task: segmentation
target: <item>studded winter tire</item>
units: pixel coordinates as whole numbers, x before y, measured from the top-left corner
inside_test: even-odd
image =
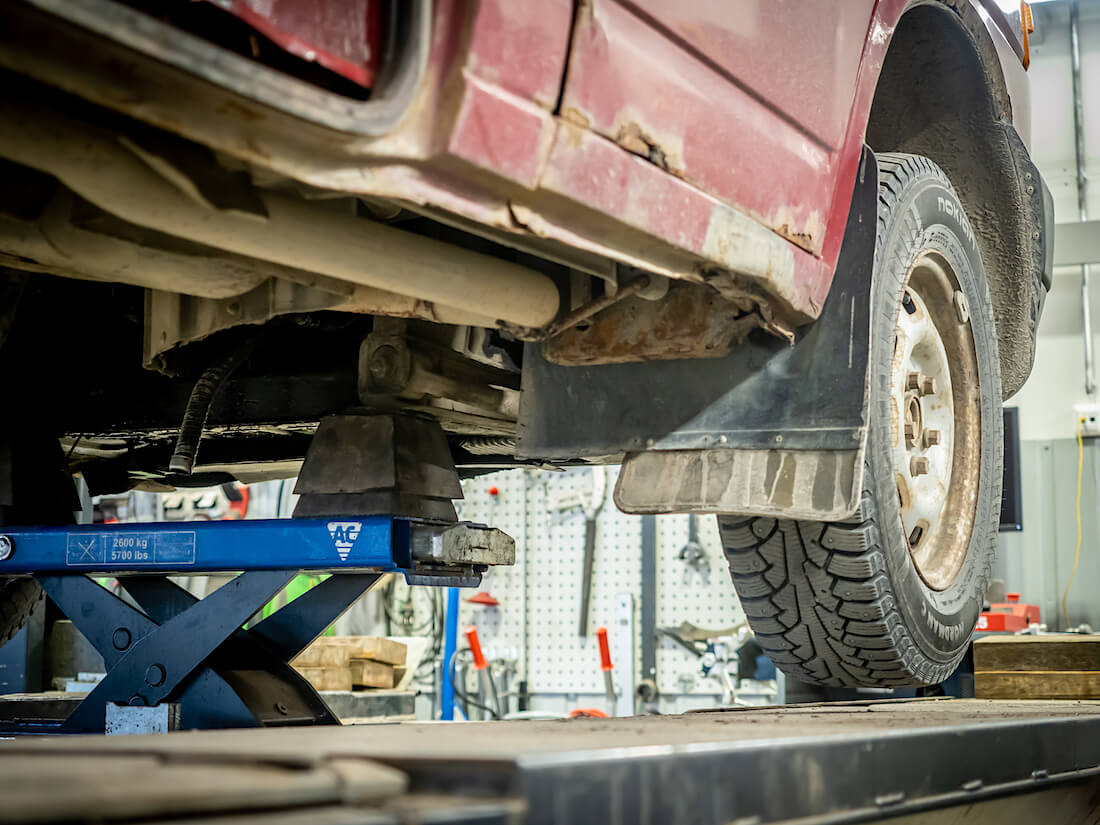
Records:
[[[929,160],[916,155],[880,154],[878,223],[872,291],[872,345],[870,371],[870,419],[863,491],[858,512],[848,521],[833,523],[721,516],[719,525],[735,587],[759,645],[785,673],[801,681],[833,686],[890,686],[935,684],[949,676],[962,658],[979,614],[995,550],[1003,461],[1000,373],[994,323],[981,255],[961,204],[945,174]]]

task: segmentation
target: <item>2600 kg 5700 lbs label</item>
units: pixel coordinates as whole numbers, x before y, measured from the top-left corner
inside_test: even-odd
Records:
[[[103,566],[166,565],[195,564],[196,533],[183,531],[159,533],[72,533],[67,536],[66,566]]]

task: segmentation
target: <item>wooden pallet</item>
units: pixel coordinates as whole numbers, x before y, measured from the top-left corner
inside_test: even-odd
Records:
[[[1100,636],[1066,635],[1053,634],[1036,636],[990,636],[974,642],[975,697],[988,699],[1100,699]]]
[[[350,636],[346,637],[320,637],[292,662],[293,666],[319,690],[351,690],[357,687],[391,689],[395,687],[404,671],[407,650],[404,644],[380,637]]]

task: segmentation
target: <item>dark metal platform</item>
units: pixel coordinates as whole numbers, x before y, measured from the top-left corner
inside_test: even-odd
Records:
[[[1047,810],[1061,799],[1066,809],[1060,821],[1094,821],[1100,796],[1100,702],[994,702],[974,700],[914,700],[720,711],[672,716],[548,722],[432,723],[168,734],[159,736],[23,738],[0,743],[0,822],[87,819],[152,821],[171,813],[221,825],[262,822],[281,823],[521,822],[567,825],[586,823],[760,823],[811,819],[814,823],[874,821],[965,805],[968,821],[982,811],[981,801],[1012,794],[1018,809],[1029,800]]]

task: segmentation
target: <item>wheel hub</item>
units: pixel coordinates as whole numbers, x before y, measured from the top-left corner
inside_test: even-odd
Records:
[[[896,325],[892,381],[894,429],[893,436],[894,471],[905,538],[915,567],[928,586],[941,591],[955,579],[965,557],[973,522],[973,497],[967,492],[976,486],[972,445],[957,456],[957,432],[961,423],[969,437],[980,433],[980,420],[972,421],[976,409],[969,402],[956,409],[956,400],[962,387],[955,387],[951,364],[960,364],[967,375],[976,378],[972,339],[967,324],[950,311],[957,288],[953,274],[941,255],[924,252],[913,265],[903,294]],[[955,474],[966,476],[959,485]]]

